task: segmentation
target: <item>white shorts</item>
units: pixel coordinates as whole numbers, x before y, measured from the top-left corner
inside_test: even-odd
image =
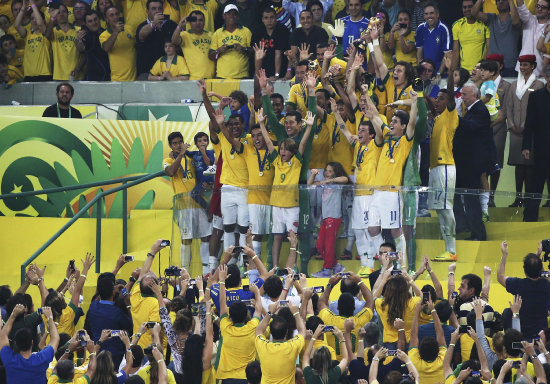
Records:
[[[207,215],[204,209],[200,208],[188,208],[188,209],[177,210],[177,221],[182,240],[195,239],[210,236],[212,232],[212,223],[208,221]]]
[[[223,185],[221,189],[221,209],[224,226],[225,225],[239,224],[237,225],[244,227],[249,227],[249,215],[247,202],[248,190],[244,188],[226,185]]]
[[[453,209],[453,204],[456,180],[456,169],[454,165],[441,165],[431,169],[429,176],[428,208],[436,210],[443,209]]]
[[[365,195],[363,196],[355,196],[353,200],[351,226],[352,229],[364,229],[368,228],[369,220],[369,207],[371,204],[373,195]]]
[[[287,208],[277,207],[272,207],[272,215],[273,219],[272,232],[274,234],[283,234],[288,231],[293,230],[296,234],[298,230],[299,211],[299,207],[291,207]]]
[[[223,222],[222,217],[215,215],[213,215],[212,221],[212,225],[214,229],[223,230]]]
[[[400,228],[402,219],[402,200],[399,192],[375,190],[373,196],[369,209],[369,226],[372,227],[381,226],[381,228],[386,229]]]
[[[249,213],[250,225],[252,234],[262,235],[271,233],[271,205],[249,204]]]

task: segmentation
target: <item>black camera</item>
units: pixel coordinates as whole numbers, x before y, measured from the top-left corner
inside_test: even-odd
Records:
[[[167,268],[166,268],[164,272],[165,276],[181,276],[181,270],[179,267],[175,266],[171,266]]]
[[[550,255],[549,257],[550,251],[550,239],[545,239],[541,241],[542,245],[542,251],[544,252],[543,259],[544,262],[550,261]]]
[[[186,19],[187,22],[196,22],[197,20],[196,16],[188,16]]]
[[[415,92],[422,92],[424,88],[424,86],[423,82],[420,78],[416,77],[415,77],[412,83],[412,87]]]

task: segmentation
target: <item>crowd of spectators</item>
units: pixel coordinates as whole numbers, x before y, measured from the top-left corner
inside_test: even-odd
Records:
[[[380,268],[366,280],[352,272],[333,274],[325,285],[310,286],[311,281],[291,268],[268,271],[252,247],[252,236],[242,250],[249,256],[249,272],[256,272],[247,285],[243,285],[238,267],[233,261],[237,256],[233,246],[226,251],[219,267],[210,274],[192,279],[187,270],[173,266],[159,276],[150,270],[155,258],[165,245],[161,239],[154,243],[143,264],[126,279],[119,272],[127,261],[126,255],[121,255],[113,271],[98,274],[95,293],[91,298],[83,294],[83,287],[95,258],[87,253],[80,270],[73,260],[68,265],[65,278],[55,290],[44,268],[34,264],[27,269],[25,281],[13,294],[9,286],[0,286],[0,305],[3,320],[0,332],[0,383],[156,384],[273,383],[283,384],[354,383],[420,384],[546,383],[550,374],[548,312],[550,288],[547,271],[543,270],[542,249],[527,254],[523,261],[524,278],[506,276],[508,245],[502,242],[498,281],[511,296],[510,307],[499,313],[490,305],[490,269],[485,266],[484,279],[473,273],[466,274],[455,284],[456,262],[449,265],[447,279],[447,296],[427,257],[422,261],[416,273],[409,275],[404,258],[399,269],[393,256],[394,244],[384,242],[378,251]],[[37,309],[27,291],[32,285],[37,287],[41,298]],[[427,271],[432,282],[421,287],[415,282]],[[83,316],[85,326],[79,327]]]

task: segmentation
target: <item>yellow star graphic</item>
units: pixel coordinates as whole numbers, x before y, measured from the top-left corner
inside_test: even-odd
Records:
[[[22,186],[23,185],[19,186],[14,185],[14,189],[9,193],[21,193],[22,191]]]

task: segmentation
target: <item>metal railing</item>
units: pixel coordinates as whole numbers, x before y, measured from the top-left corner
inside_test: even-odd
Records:
[[[97,194],[94,198],[83,207],[59,230],[30,257],[21,265],[21,282],[23,283],[25,279],[26,268],[48,247],[92,207],[97,203],[96,216],[97,223],[96,226],[96,273],[100,273],[101,253],[101,226],[103,197],[123,190],[122,213],[122,253],[127,253],[127,189],[134,186],[155,178],[166,175],[164,171],[159,172],[141,175],[77,185],[17,193],[0,195],[0,200],[17,198],[36,195],[40,195],[75,190],[86,189],[94,187],[116,184],[123,184],[119,186]]]

